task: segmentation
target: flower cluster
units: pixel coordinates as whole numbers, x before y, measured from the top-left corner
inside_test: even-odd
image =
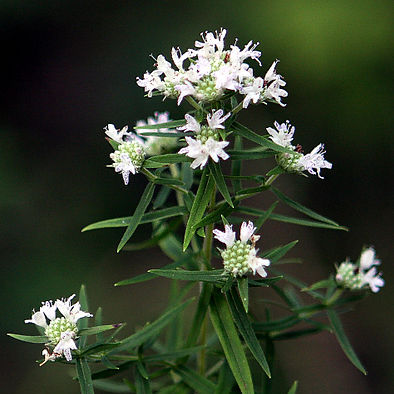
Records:
[[[287,119],[286,123],[279,124],[278,122],[274,122],[276,130],[270,127],[266,129],[270,136],[269,138],[276,144],[294,151],[292,152],[285,152],[277,155],[277,159],[278,163],[285,171],[300,174],[304,171],[308,171],[310,174],[315,175],[317,174],[319,178],[324,179],[320,174],[321,168],[332,169],[332,164],[324,159],[324,145],[320,143],[309,154],[302,154],[302,148],[300,145],[294,146],[292,142],[295,130],[295,127],[290,124]]]
[[[220,250],[224,265],[225,272],[230,273],[235,277],[245,275],[251,272],[254,274],[258,273],[261,277],[266,277],[267,275],[264,267],[269,266],[271,262],[267,259],[263,259],[257,256],[258,249],[255,248],[255,243],[259,240],[260,236],[258,235],[253,235],[256,229],[251,221],[242,223],[240,233],[240,240],[236,240],[236,234],[232,229],[232,225],[225,225],[225,231],[213,230],[215,238],[226,245],[226,250]]]
[[[185,114],[186,125],[177,128],[182,131],[195,133],[195,139],[186,135],[185,139],[188,145],[180,150],[179,153],[195,159],[190,165],[194,169],[198,167],[203,168],[210,157],[216,162],[218,162],[219,157],[224,160],[228,159],[229,155],[223,149],[230,143],[226,141],[220,141],[220,136],[219,129],[224,130],[223,122],[232,114],[230,113],[223,115],[223,110],[212,110],[212,114],[208,114],[206,118],[206,124],[202,124],[189,114]]]
[[[146,154],[150,156],[153,155],[158,155],[169,152],[177,146],[177,138],[172,137],[152,136],[148,136],[144,135],[142,140]],[[143,120],[136,121],[136,128],[142,127],[148,125],[153,125],[166,123],[171,121],[168,112],[158,113],[160,112],[155,112],[153,117],[148,117],[147,121]],[[155,129],[141,130],[144,131],[160,133],[175,133],[175,130],[166,128],[158,128],[160,129]]]
[[[264,103],[272,101],[284,106],[280,99],[289,95],[282,87],[287,84],[275,70],[278,60],[275,61],[266,73],[264,78],[254,76],[253,68],[244,61],[249,58],[256,61],[261,65],[259,59],[262,53],[254,49],[258,46],[251,41],[242,49],[237,46],[237,41],[228,49],[224,49],[224,41],[226,34],[226,30],[221,28],[220,32],[206,32],[201,34],[202,41],[196,41],[194,49],[188,49],[183,55],[179,48],[172,48],[171,55],[175,68],[166,59],[163,55],[159,55],[156,60],[156,69],[150,73],[147,70],[142,79],[137,78],[137,84],[146,91],[149,98],[154,92],[171,98],[177,98],[178,106],[187,95],[200,102],[208,102],[220,100],[227,92],[237,92],[244,96],[243,103],[244,108],[248,107],[249,103]],[[188,66],[183,65],[188,60]]]
[[[45,329],[45,334],[48,338],[48,345],[54,347],[51,355],[47,349],[44,349],[42,353],[45,358],[44,364],[47,360],[54,361],[63,354],[67,361],[72,360],[71,350],[77,349],[74,339],[77,337],[78,329],[76,324],[79,319],[86,317],[93,317],[90,313],[82,311],[79,301],[71,306],[71,300],[75,297],[75,293],[67,299],[58,299],[54,302],[50,301],[43,302],[38,312],[33,311],[32,319],[25,320],[25,323],[32,323]],[[55,317],[57,309],[63,317]]]
[[[377,273],[376,265],[380,265],[380,261],[375,258],[375,250],[371,247],[364,250],[361,254],[358,264],[354,264],[349,261],[342,262],[337,269],[336,279],[337,283],[352,290],[356,290],[368,287],[375,293],[379,291],[380,287],[384,286],[384,281],[381,277],[381,273]]]
[[[113,124],[108,124],[104,129],[107,136],[118,144],[116,150],[110,154],[110,158],[113,160],[113,164],[108,165],[108,167],[113,167],[116,172],[120,172],[122,174],[125,185],[127,185],[129,181],[129,177],[130,173],[135,174],[140,169],[145,158],[145,154],[146,154],[144,146],[145,145],[144,140],[138,136],[127,131],[129,126],[124,127],[120,130],[116,129]]]

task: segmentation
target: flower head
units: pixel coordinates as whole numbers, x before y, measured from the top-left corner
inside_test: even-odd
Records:
[[[362,252],[358,263],[351,263],[348,259],[337,267],[336,282],[342,286],[351,290],[357,290],[369,287],[374,294],[379,291],[381,287],[383,287],[385,282],[381,277],[381,273],[378,273],[375,266],[380,264],[379,260],[375,258],[375,251],[372,247],[366,249]]]
[[[119,144],[117,148],[110,156],[114,163],[107,166],[114,168],[116,172],[120,172],[122,174],[125,185],[129,184],[129,173],[136,174],[141,167],[145,158],[145,152],[143,144],[139,137],[134,136],[126,142]]]
[[[255,78],[253,69],[246,61],[250,59],[257,62],[261,66],[260,58],[261,52],[256,49],[259,44],[249,41],[243,48],[239,46],[237,41],[227,49],[225,45],[226,28],[219,31],[211,32],[205,32],[201,34],[201,41],[195,40],[195,47],[188,49],[183,54],[179,48],[172,48],[171,56],[174,67],[163,55],[159,55],[156,60],[155,69],[151,72],[146,72],[142,78],[137,78],[137,84],[147,92],[148,97],[152,97],[154,92],[161,94],[165,97],[177,98],[178,106],[188,95],[200,102],[208,102],[220,100],[227,92],[237,92],[245,96],[243,103],[245,109],[250,102],[257,103],[276,102],[284,107],[281,98],[286,97],[287,93],[283,88],[286,84],[280,75],[276,73],[276,65],[278,61],[274,62],[263,78],[259,77]]]
[[[78,349],[74,340],[78,335],[77,321],[82,318],[87,317],[92,317],[92,314],[81,310],[80,302],[71,305],[71,300],[76,296],[74,294],[66,299],[58,299],[54,302],[50,301],[44,301],[38,312],[33,312],[32,318],[25,320],[25,323],[32,323],[45,329],[45,334],[48,339],[48,346],[53,346],[53,352],[51,355],[48,349],[44,349],[42,353],[45,359],[43,364],[48,361],[55,361],[56,358],[64,356],[68,362],[72,359],[71,350]],[[62,316],[56,317],[57,310]]]
[[[126,141],[131,135],[132,134],[127,132],[128,128],[128,126],[124,126],[121,130],[117,129],[116,128],[113,124],[108,124],[104,129],[107,136],[113,140],[119,143],[123,143],[125,139]]]
[[[287,119],[286,123],[279,124],[276,120],[274,123],[276,130],[270,127],[267,128],[271,140],[278,145],[287,148],[294,152],[287,152],[279,153],[276,157],[279,165],[286,171],[293,173],[297,173],[301,174],[306,171],[313,175],[317,175],[319,178],[324,179],[320,174],[320,170],[324,168],[328,169],[332,169],[332,163],[328,162],[324,157],[325,152],[323,144],[318,144],[309,154],[303,154],[301,146],[295,146],[291,143],[294,137],[295,127],[290,124]]]
[[[220,158],[224,160],[228,159],[229,155],[223,149],[230,143],[227,141],[220,141],[220,134],[218,130],[225,128],[223,124],[231,114],[231,112],[223,116],[223,110],[220,109],[207,115],[206,124],[202,124],[189,114],[185,114],[186,123],[184,126],[178,127],[178,130],[194,132],[195,134],[195,138],[187,136],[185,138],[187,146],[179,150],[179,154],[184,154],[191,158],[196,159],[190,164],[193,169],[198,167],[203,168],[206,164],[210,156],[214,162],[218,162]]]
[[[232,229],[232,225],[225,225],[225,231],[223,232],[217,229],[213,230],[214,237],[226,245],[226,250],[220,250],[224,265],[225,272],[231,273],[234,277],[246,275],[248,273],[256,274],[256,272],[262,277],[266,277],[267,275],[264,267],[269,266],[271,262],[267,259],[263,259],[257,256],[258,249],[255,248],[255,243],[260,237],[257,235],[253,235],[256,229],[251,221],[242,223],[240,233],[240,240],[236,240],[236,234]]]

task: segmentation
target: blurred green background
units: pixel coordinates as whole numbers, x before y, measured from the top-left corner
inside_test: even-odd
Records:
[[[34,361],[40,357],[41,346],[21,343],[4,336],[6,332],[33,334],[35,329],[22,323],[43,300],[67,296],[78,291],[81,282],[87,285],[92,311],[102,305],[106,322],[128,321],[128,332],[158,316],[165,306],[169,285],[164,279],[132,287],[114,288],[112,283],[167,263],[158,251],[115,254],[115,248],[122,231],[112,230],[80,234],[80,228],[97,220],[131,214],[145,181],[142,176],[133,177],[129,187],[122,185],[121,177],[108,168],[110,147],[105,141],[102,129],[109,122],[121,127],[149,116],[156,110],[169,110],[173,119],[182,118],[184,110],[170,100],[146,99],[134,80],[154,63],[149,55],[168,54],[172,46],[191,47],[201,31],[228,28],[227,45],[237,36],[241,45],[252,39],[261,43],[263,69],[255,73],[262,75],[276,57],[281,60],[278,69],[287,82],[288,96],[286,109],[273,105],[253,107],[243,119],[253,128],[262,131],[274,121],[290,120],[297,127],[296,140],[308,151],[321,142],[326,143],[326,159],[333,163],[333,170],[324,172],[325,181],[314,177],[283,177],[277,184],[295,199],[349,227],[350,233],[305,228],[269,222],[263,229],[262,247],[267,248],[296,239],[301,241],[292,254],[305,260],[303,266],[292,267],[292,272],[310,283],[324,277],[333,270],[333,264],[349,256],[356,259],[363,245],[374,245],[381,260],[386,286],[379,294],[368,298],[343,318],[346,331],[369,374],[365,378],[347,361],[332,335],[325,333],[294,342],[279,343],[278,352],[280,381],[275,386],[278,393],[284,392],[296,378],[300,381],[299,393],[392,393],[393,359],[393,267],[391,260],[393,206],[392,191],[392,59],[392,2],[371,0],[345,1],[204,1],[39,1],[1,0],[0,11],[3,51],[0,163],[0,239],[2,270],[1,360],[3,372],[0,384],[4,393],[78,393],[78,385],[69,378],[73,372],[69,367],[47,365],[40,369]],[[149,228],[143,228],[135,235],[141,239],[148,234]],[[254,200],[256,206],[267,207],[270,200]]]

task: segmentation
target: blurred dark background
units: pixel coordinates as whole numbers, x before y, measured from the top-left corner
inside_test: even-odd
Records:
[[[167,263],[158,250],[116,254],[115,249],[122,232],[113,229],[80,234],[81,227],[98,220],[132,214],[144,183],[143,176],[133,177],[130,185],[125,188],[119,175],[108,169],[110,146],[105,142],[102,128],[109,122],[121,127],[149,116],[155,111],[169,110],[173,119],[183,117],[184,108],[178,108],[173,100],[144,99],[142,89],[135,84],[135,78],[152,69],[151,53],[168,55],[172,46],[191,47],[201,31],[227,27],[227,45],[237,36],[241,45],[252,39],[261,43],[263,66],[256,74],[262,75],[274,59],[280,58],[279,71],[285,78],[289,95],[286,109],[273,105],[252,107],[244,119],[254,129],[262,131],[274,121],[290,120],[296,127],[296,141],[309,151],[320,142],[326,143],[326,158],[333,163],[333,170],[324,172],[325,178],[282,177],[277,184],[295,199],[351,228],[349,233],[307,228],[269,222],[263,229],[262,247],[267,248],[296,239],[301,241],[291,254],[303,258],[303,266],[292,267],[292,272],[309,283],[327,276],[333,269],[333,263],[342,261],[347,255],[356,260],[363,245],[374,245],[381,260],[386,286],[381,292],[368,298],[343,318],[345,328],[359,356],[369,373],[365,378],[346,359],[332,335],[325,333],[294,342],[280,343],[278,349],[281,381],[277,384],[277,393],[285,392],[295,379],[299,379],[299,393],[392,393],[393,359],[393,271],[390,252],[392,241],[392,115],[392,2],[371,0],[345,1],[204,1],[193,2],[169,1],[44,1],[3,0],[0,4],[3,73],[1,105],[0,184],[2,278],[1,361],[3,370],[1,384],[3,393],[78,393],[78,386],[70,377],[74,371],[68,367],[48,365],[40,369],[34,361],[40,357],[41,346],[17,342],[5,336],[6,332],[33,334],[35,329],[22,323],[43,300],[67,296],[78,291],[81,282],[87,285],[92,312],[102,305],[106,322],[128,321],[128,332],[159,315],[166,303],[168,284],[164,279],[130,287],[115,288],[112,283]],[[262,208],[268,207],[269,201],[262,198],[253,203]],[[135,234],[141,239],[149,234],[146,227]]]

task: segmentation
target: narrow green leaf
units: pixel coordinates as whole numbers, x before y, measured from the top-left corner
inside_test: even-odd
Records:
[[[265,222],[267,220],[268,220],[272,213],[276,207],[278,203],[278,201],[275,201],[265,213],[266,214],[261,215],[255,223],[256,231],[258,231]]]
[[[268,287],[272,284],[282,279],[284,277],[282,276],[276,276],[274,277],[265,278],[257,279],[248,279],[249,287],[258,287],[262,286],[264,287]]]
[[[202,394],[212,394],[215,389],[215,385],[209,380],[194,371],[186,366],[181,365],[173,368],[174,372],[178,374],[186,384],[192,388],[196,392]]]
[[[253,160],[265,158],[274,156],[277,153],[271,150],[230,150],[226,152],[230,155],[230,156],[232,160]]]
[[[316,282],[308,287],[301,289],[301,291],[306,292],[313,290],[321,289],[322,288],[326,288],[332,285],[334,281],[332,277],[331,278],[323,280]]]
[[[109,143],[114,150],[118,150],[117,149],[120,143],[117,142],[107,137],[104,138],[109,142]]]
[[[246,344],[256,360],[267,375],[269,377],[271,377],[270,369],[267,361],[263,351],[259,342],[256,336],[251,323],[244,308],[243,303],[240,298],[235,288],[230,290],[228,299],[230,308],[236,324],[240,333],[244,339]]]
[[[236,193],[240,190],[242,189],[242,184],[241,179],[236,178],[241,176],[242,166],[242,161],[238,160],[232,160],[231,165],[231,175],[233,178],[232,182],[234,193]],[[242,143],[242,139],[240,136],[236,135],[234,138],[234,149],[238,150],[242,150],[243,145]]]
[[[119,346],[110,353],[119,352],[124,350],[128,350],[136,347],[140,345],[146,341],[150,338],[156,335],[166,326],[188,305],[194,300],[189,298],[189,300],[171,309],[162,315],[162,316],[152,323],[148,324],[143,328],[139,331],[124,339],[120,342]]]
[[[237,134],[247,139],[276,152],[283,152],[292,153],[289,149],[276,144],[267,138],[260,135],[248,129],[248,128],[237,122],[233,122],[232,128]]]
[[[112,329],[117,328],[121,325],[119,324],[111,324],[109,325],[104,325],[96,326],[79,330],[78,335],[80,336],[95,335]]]
[[[194,172],[190,165],[184,162],[181,167],[181,178],[182,180],[185,184],[185,189],[189,191],[193,183]]]
[[[343,230],[347,231],[347,228],[343,226],[333,225],[316,221],[307,220],[298,218],[291,217],[283,215],[277,214],[272,213],[268,219],[287,223],[305,226],[321,228],[339,230]],[[266,213],[266,211],[244,206],[235,209],[239,212],[244,213],[255,216],[259,216]]]
[[[331,325],[339,343],[342,349],[348,358],[353,364],[356,368],[360,370],[365,376],[367,373],[354,351],[345,333],[341,322],[337,314],[334,310],[330,309],[327,312]]]
[[[7,335],[13,338],[24,342],[33,343],[44,343],[49,342],[49,338],[46,336],[31,336],[16,334],[11,333],[7,333]]]
[[[252,327],[254,328],[255,332],[261,332],[263,333],[273,331],[278,331],[286,329],[293,326],[297,324],[302,320],[297,317],[298,316],[293,315],[291,316],[276,320],[267,322],[258,322],[252,323]]]
[[[218,205],[215,210],[204,216],[195,226],[197,228],[204,227],[209,224],[220,222],[222,217],[224,216],[224,217],[228,215],[233,209],[226,203],[221,203],[223,204],[218,204]]]
[[[150,273],[172,279],[192,281],[210,282],[219,283],[224,282],[227,278],[223,274],[223,270],[201,271],[190,271],[181,269],[175,270],[152,269],[148,271]]]
[[[81,352],[79,356],[85,356],[93,354],[100,355],[104,354],[102,353],[107,353],[118,346],[118,343],[95,343],[93,344],[82,349],[81,348]]]
[[[293,385],[292,386],[288,392],[288,394],[296,394],[297,389],[298,385],[298,381],[294,381]]]
[[[146,356],[144,358],[145,361],[150,363],[155,362],[161,362],[170,360],[177,359],[194,354],[195,354],[200,350],[204,348],[204,346],[193,346],[195,347],[186,348],[167,353],[163,353],[154,355]]]
[[[131,393],[130,388],[125,384],[120,382],[105,380],[94,380],[93,384],[96,389],[106,392],[117,393]]]
[[[187,210],[184,206],[172,206],[174,207],[165,208],[158,210],[145,213],[140,220],[140,224],[144,224],[149,223],[168,218],[176,216],[181,216],[189,212]],[[111,219],[106,220],[97,222],[89,225],[82,229],[82,232],[86,231],[99,229],[104,228],[110,228],[125,227],[129,226],[134,216],[129,216],[127,217],[123,217]]]
[[[90,369],[87,360],[84,358],[77,358],[76,361],[76,370],[81,390],[81,394],[94,394],[93,384]]]
[[[271,188],[272,192],[276,195],[276,197],[287,205],[313,219],[329,224],[336,226],[339,226],[339,224],[309,209],[297,202],[293,200],[277,189],[272,187]]]
[[[117,248],[117,252],[119,252],[131,237],[136,229],[140,223],[142,217],[153,196],[155,185],[152,183],[148,183],[135,210],[135,212]]]
[[[276,341],[281,340],[287,340],[301,338],[299,337],[307,336],[319,333],[324,330],[323,329],[315,327],[311,328],[296,330],[279,333],[271,333],[270,338],[271,336],[271,339]]]
[[[81,306],[81,310],[85,311],[89,311],[88,299],[86,290],[86,286],[82,284],[80,288],[79,295],[79,301]],[[84,329],[87,329],[89,322],[87,318],[81,318],[83,319],[79,319],[77,323],[78,331],[80,331]],[[79,347],[82,348],[85,346],[87,338],[83,337],[79,339]]]
[[[143,282],[157,278],[157,275],[148,272],[134,277],[132,278],[123,280],[118,282],[113,285],[115,286],[122,286],[134,284]],[[188,255],[184,256],[183,256],[174,262],[166,265],[161,268],[163,269],[167,269],[169,270],[177,267],[182,265],[186,263],[192,259],[192,256]]]
[[[194,234],[197,229],[195,226],[201,219],[207,207],[215,186],[215,184],[211,176],[209,178],[208,169],[207,165],[202,172],[201,179],[197,193],[193,203],[187,223],[184,238],[183,247],[183,251],[185,251],[189,244]]]
[[[156,210],[159,208],[161,208],[166,202],[170,194],[171,190],[170,188],[163,186],[162,186],[157,194],[157,195],[153,203],[153,209]]]
[[[213,177],[215,181],[217,187],[219,191],[222,195],[228,204],[233,208],[234,208],[232,200],[223,176],[223,174],[219,163],[216,163],[210,160],[209,164],[210,170]]]
[[[282,245],[272,250],[263,253],[262,256],[263,257],[270,260],[272,264],[273,263],[274,263],[284,256],[284,255],[298,243],[298,239],[285,245]]]
[[[245,309],[246,313],[248,313],[248,304],[249,300],[248,285],[248,278],[246,277],[242,277],[237,281],[240,298]]]
[[[253,382],[247,359],[234,324],[232,316],[225,298],[218,289],[214,289],[213,292],[210,305],[210,315],[211,321],[223,349],[225,356],[240,389],[243,394],[254,394]]]
[[[109,369],[118,370],[119,368],[110,361],[107,356],[102,356],[101,361],[104,365],[105,367]]]
[[[176,128],[185,124],[187,124],[186,123],[185,119],[182,119],[178,120],[173,120],[171,121],[158,124],[145,125],[141,126],[135,126],[134,129],[142,130],[145,129],[151,129],[156,130],[165,128],[169,129],[170,128]],[[161,135],[161,132],[157,133]]]
[[[205,283],[203,283],[197,307],[194,316],[193,320],[186,344],[187,347],[194,345],[197,341],[200,333],[200,330],[206,315],[210,301],[212,290],[212,285]]]
[[[163,155],[153,156],[145,160],[143,166],[146,168],[153,168],[160,167],[166,165],[174,164],[175,163],[190,162],[192,161],[189,157],[181,154],[167,154]]]
[[[234,377],[227,363],[228,362],[224,362],[219,372],[218,383],[216,387],[215,392],[214,394],[230,394],[234,385],[235,382]]]
[[[100,308],[99,306],[94,315],[95,322],[95,326],[101,326],[103,322],[103,314],[101,306]],[[98,342],[104,341],[104,336],[101,332],[97,333],[96,338]]]
[[[135,381],[136,393],[139,394],[151,394],[152,392],[149,379],[143,378],[145,377],[141,374],[141,370],[138,368],[138,364],[136,369],[135,367],[135,374],[134,372]]]
[[[156,178],[154,181],[155,184],[164,185],[169,185],[184,186],[184,182],[178,179],[170,178]]]

